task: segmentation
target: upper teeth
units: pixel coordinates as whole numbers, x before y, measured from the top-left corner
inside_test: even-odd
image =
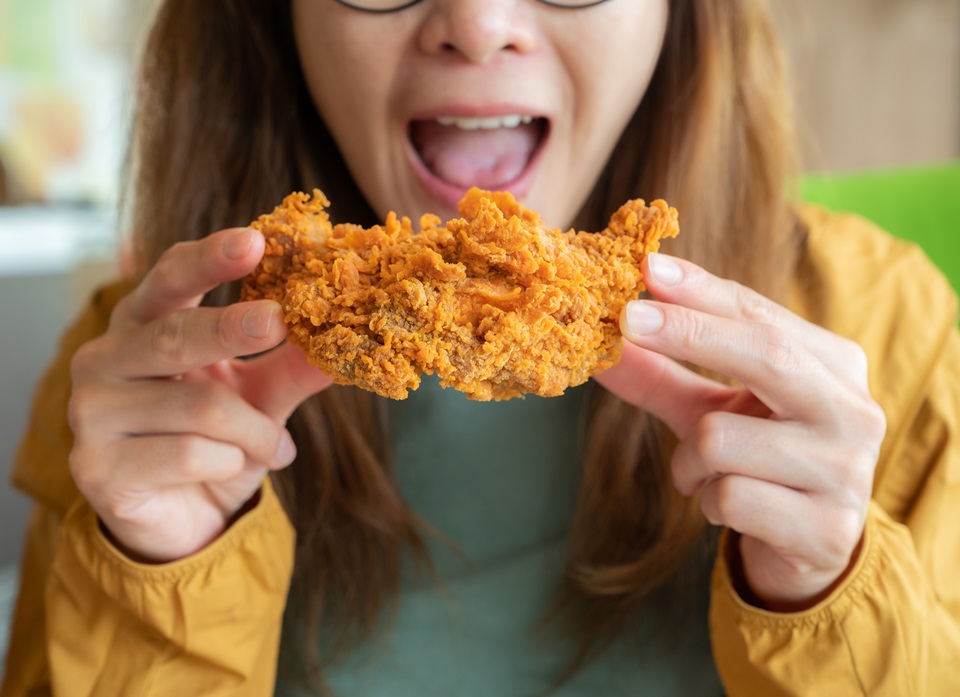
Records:
[[[532,123],[533,117],[528,115],[507,115],[503,116],[478,118],[445,116],[436,118],[437,122],[444,126],[455,126],[464,130],[512,128],[519,126],[521,123],[526,124]]]

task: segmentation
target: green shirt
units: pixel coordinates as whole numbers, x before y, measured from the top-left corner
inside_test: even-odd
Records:
[[[427,378],[405,401],[390,403],[389,418],[398,486],[414,510],[457,547],[429,538],[430,555],[443,584],[407,573],[396,616],[375,639],[325,675],[342,697],[521,696],[542,694],[562,670],[566,656],[561,646],[532,631],[546,610],[561,577],[580,475],[580,431],[586,386],[570,389],[563,397],[548,399],[530,397],[502,402],[473,402],[454,390],[442,390],[435,378]],[[711,658],[706,620],[708,588],[685,625],[672,627],[667,642],[640,618],[641,644],[618,642],[553,694],[563,697],[578,695],[719,695],[723,693]],[[281,685],[280,695],[309,694]]]

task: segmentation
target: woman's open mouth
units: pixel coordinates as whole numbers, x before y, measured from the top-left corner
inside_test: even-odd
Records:
[[[525,114],[507,114],[495,116],[442,116],[411,121],[407,130],[414,170],[428,194],[453,211],[466,189],[475,186],[490,190],[507,190],[522,200],[530,186],[534,166],[547,139],[549,124],[546,118]]]

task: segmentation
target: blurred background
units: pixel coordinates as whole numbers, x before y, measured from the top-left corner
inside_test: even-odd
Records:
[[[960,156],[960,0],[771,0],[786,47],[793,77],[797,115],[804,147],[804,163],[809,172],[833,172],[877,168],[884,169],[943,162]]]
[[[154,1],[131,0],[0,0],[0,319],[4,324],[0,337],[0,569],[19,557],[28,504],[8,485],[13,456],[26,421],[31,392],[45,364],[52,358],[60,334],[93,286],[115,273],[116,226],[114,213],[128,118],[131,62]]]
[[[0,0],[0,320],[0,556],[0,598],[13,584],[13,565],[19,555],[29,503],[7,484],[12,460],[39,374],[51,358],[63,328],[95,285],[116,273],[117,224],[114,213],[121,174],[120,165],[128,129],[131,66],[156,0]],[[807,171],[837,173],[942,163],[960,159],[960,0],[772,0],[788,49]],[[0,630],[0,657],[6,636]]]

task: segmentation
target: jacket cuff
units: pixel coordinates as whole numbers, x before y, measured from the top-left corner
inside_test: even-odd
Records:
[[[105,533],[95,511],[84,501],[78,501],[68,513],[65,529],[74,536],[78,554],[88,567],[102,569],[98,576],[111,581],[111,586],[117,583],[131,583],[178,584],[230,564],[232,556],[245,557],[257,566],[288,572],[277,574],[278,578],[266,585],[265,590],[287,592],[289,573],[292,568],[292,554],[295,536],[292,526],[274,490],[269,478],[265,478],[255,503],[230,525],[218,538],[196,553],[175,561],[156,564],[139,562],[129,557],[114,544]],[[246,557],[252,551],[256,551],[256,558]]]
[[[886,665],[894,682],[910,672],[903,654],[889,633],[903,630],[896,625],[916,622],[924,599],[914,586],[921,573],[909,531],[889,519],[878,503],[871,501],[865,526],[861,555],[845,579],[827,597],[809,609],[793,613],[778,613],[752,606],[737,594],[723,553],[717,555],[711,587],[710,625],[711,641],[717,668],[728,694],[796,695],[801,694],[864,694],[864,684],[869,684],[872,667],[881,675],[880,665]]]
[[[154,686],[192,676],[203,681],[213,672],[232,684],[259,684],[264,690],[250,694],[267,694],[272,683],[284,611],[294,560],[295,532],[267,478],[259,502],[210,545],[190,557],[164,564],[151,565],[133,562],[112,545],[102,533],[96,513],[84,500],[73,506],[63,524],[46,590],[47,620],[51,661],[62,675],[89,673],[94,666],[110,666],[117,651],[128,657],[130,674],[123,678],[119,669],[110,673],[112,680],[149,680]],[[131,694],[129,683],[122,690],[111,694]],[[168,672],[157,667],[174,665]]]
[[[712,581],[712,602],[727,604],[732,617],[736,623],[751,626],[786,626],[799,623],[818,622],[836,619],[844,614],[855,596],[871,583],[878,566],[876,538],[876,517],[874,508],[879,505],[871,501],[866,520],[858,559],[849,570],[846,576],[831,593],[813,606],[798,612],[779,612],[767,610],[749,602],[738,593],[728,561],[728,555],[723,553],[730,541],[731,531],[725,528],[720,536],[718,553]]]

